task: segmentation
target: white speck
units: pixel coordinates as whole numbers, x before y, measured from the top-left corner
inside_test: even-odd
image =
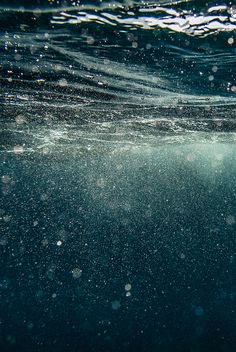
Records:
[[[132,287],[131,284],[130,285],[129,283],[125,285],[125,289],[126,291],[130,291]]]
[[[126,297],[130,297],[131,296],[131,292],[127,292],[126,295]]]
[[[232,87],[231,85],[231,90],[232,92],[236,92],[236,86],[234,84]]]
[[[11,178],[7,175],[3,175],[2,178],[2,183],[7,184],[11,181]]]
[[[81,277],[82,273],[82,270],[78,268],[74,268],[72,271],[72,275],[74,279],[79,279],[77,278]]]
[[[57,294],[55,293],[53,293],[52,296],[52,298],[56,298]]]
[[[23,150],[23,146],[19,145],[15,145],[17,146],[14,146],[13,150],[15,154],[19,154],[23,153],[24,149]]]
[[[86,40],[87,44],[91,45],[94,44],[95,41],[93,37],[92,36],[88,36]]]
[[[68,84],[66,79],[63,78],[59,80],[58,83],[60,87],[66,87]]]
[[[231,37],[229,38],[228,39],[228,44],[231,45],[234,43],[234,39],[235,38]]]
[[[49,198],[47,194],[46,195],[45,193],[41,195],[40,198],[43,202],[44,201],[48,200],[48,198]]]
[[[61,246],[62,245],[62,241],[58,240],[60,241],[57,241],[57,246]]]
[[[57,71],[61,71],[63,69],[62,65],[58,64],[55,64],[54,68],[56,72]]]
[[[6,215],[4,216],[3,217],[3,221],[6,222],[10,222],[12,217],[11,215]]]
[[[21,124],[25,123],[26,121],[24,116],[22,115],[17,115],[15,119],[16,123],[20,125]]]

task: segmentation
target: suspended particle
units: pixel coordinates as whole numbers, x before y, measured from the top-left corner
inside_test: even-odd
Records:
[[[125,289],[126,291],[130,291],[132,287],[130,283],[129,283],[125,285]]]
[[[66,79],[63,78],[59,80],[58,83],[60,87],[66,87],[68,84]]]
[[[74,268],[72,271],[72,275],[74,279],[76,279],[80,278],[82,274],[82,270],[78,268]]]

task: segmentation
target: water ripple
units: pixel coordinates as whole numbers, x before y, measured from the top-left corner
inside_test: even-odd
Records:
[[[184,33],[191,36],[196,36],[203,37],[221,32],[233,32],[236,28],[236,11],[233,6],[229,7],[225,5],[220,5],[218,6],[212,6],[207,9],[205,14],[199,13],[195,13],[191,10],[178,10],[173,8],[160,6],[142,7],[128,8],[128,10],[122,7],[114,10],[106,11],[97,9],[93,11],[79,11],[78,13],[72,12],[61,12],[60,15],[54,15],[51,23],[59,25],[63,25],[67,24],[74,25],[92,22],[114,26],[118,25],[127,28],[131,28],[135,29],[137,27],[148,30],[158,28],[170,30],[170,31]]]
[[[180,1],[169,3],[159,2],[144,5],[137,2],[128,4],[114,3],[93,6],[82,3],[73,7],[22,9],[3,8],[0,12],[0,52],[1,56],[0,71],[0,88],[1,120],[13,120],[19,115],[23,115],[32,122],[36,116],[38,121],[70,121],[91,122],[126,121],[126,126],[130,120],[159,121],[160,118],[175,119],[180,117],[184,120],[195,117],[196,121],[206,118],[231,120],[235,117],[236,95],[236,66],[235,45],[236,11],[233,5],[212,5],[207,7],[205,3]],[[150,132],[150,125],[144,124],[145,128]],[[137,129],[139,125],[135,123],[132,128]]]

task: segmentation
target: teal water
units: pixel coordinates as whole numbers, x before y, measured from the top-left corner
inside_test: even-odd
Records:
[[[0,278],[0,351],[58,351],[89,351],[235,352],[236,267],[235,262],[236,201],[235,50],[236,7],[231,3],[207,3],[203,1],[96,2],[48,1],[1,1],[0,14]]]

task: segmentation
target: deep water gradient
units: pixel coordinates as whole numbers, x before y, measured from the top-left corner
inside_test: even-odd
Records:
[[[235,344],[235,218],[236,198],[235,145],[223,144],[186,145],[150,147],[120,146],[108,147],[91,145],[88,151],[61,151],[51,154],[1,154],[2,169],[1,226],[1,280],[0,284],[1,300],[1,351],[157,351],[233,351]]]

